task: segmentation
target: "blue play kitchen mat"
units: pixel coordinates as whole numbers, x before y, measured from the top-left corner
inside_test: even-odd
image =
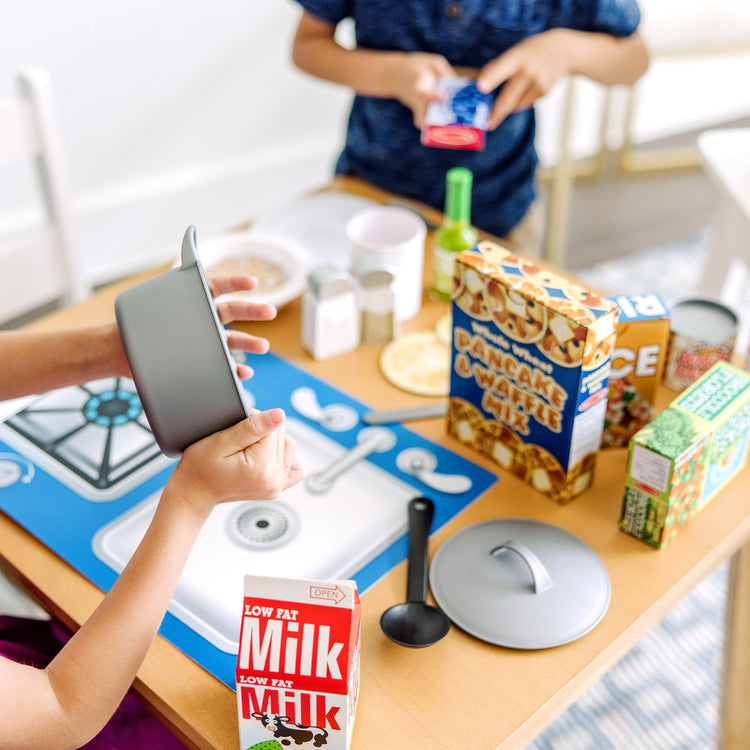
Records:
[[[369,407],[270,352],[245,386],[248,404],[260,409],[281,406],[287,414],[287,430],[295,439],[309,477],[276,500],[239,502],[215,508],[188,561],[160,631],[163,636],[222,681],[233,688],[245,574],[332,579],[353,578],[362,593],[407,556],[407,504],[412,497],[424,494],[435,502],[434,530],[438,529],[498,480],[494,474],[400,425],[367,426],[360,419]],[[103,590],[109,590],[143,535],[175,462],[162,455],[153,438],[131,380],[110,378],[13,402],[14,411],[0,425],[0,508]]]

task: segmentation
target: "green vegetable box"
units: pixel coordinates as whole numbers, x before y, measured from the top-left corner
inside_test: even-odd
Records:
[[[659,548],[672,538],[686,522],[693,518],[746,463],[750,418],[750,374],[721,360],[687,389],[651,422],[636,433],[630,441],[625,491],[620,522],[621,530]]]

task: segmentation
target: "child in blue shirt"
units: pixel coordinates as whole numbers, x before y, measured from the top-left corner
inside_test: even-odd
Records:
[[[648,66],[648,54],[638,30],[640,14],[636,0],[404,0],[297,0],[304,9],[293,43],[293,63],[312,75],[350,87],[355,91],[344,148],[335,171],[360,177],[386,190],[419,200],[441,210],[444,206],[446,170],[461,165],[473,171],[472,224],[501,238],[507,238],[521,223],[535,200],[534,176],[538,161],[534,145],[535,125],[533,104],[567,74],[579,74],[608,85],[635,82]],[[436,78],[465,73],[467,68],[475,75],[481,92],[498,92],[490,115],[485,151],[462,151],[422,146],[419,134],[428,104],[438,98]],[[337,25],[347,17],[353,19],[357,46],[348,50],[333,38]]]

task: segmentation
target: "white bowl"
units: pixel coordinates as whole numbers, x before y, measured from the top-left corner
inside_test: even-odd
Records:
[[[238,292],[222,295],[220,299],[245,299],[255,302],[272,304],[279,308],[304,293],[310,262],[308,254],[297,244],[285,238],[252,232],[242,232],[216,237],[201,244],[200,256],[203,267],[208,277],[217,272],[224,274],[249,274],[259,279],[259,285],[252,291]]]

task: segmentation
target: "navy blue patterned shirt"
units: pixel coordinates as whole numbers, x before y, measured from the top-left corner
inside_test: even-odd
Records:
[[[336,172],[358,176],[392,192],[411,197],[443,210],[446,171],[453,166],[466,166],[473,172],[472,221],[478,227],[504,238],[522,218],[535,197],[534,176],[538,160],[534,146],[535,122],[533,109],[512,114],[495,130],[487,133],[485,151],[463,151],[423,146],[410,110],[395,99],[355,96],[350,114],[345,145],[336,167]],[[639,26],[640,12],[635,0],[297,0],[311,15],[333,25],[350,16],[354,21],[357,46],[368,49],[429,52],[443,55],[453,66],[479,68],[525,38],[556,26],[628,37]]]

